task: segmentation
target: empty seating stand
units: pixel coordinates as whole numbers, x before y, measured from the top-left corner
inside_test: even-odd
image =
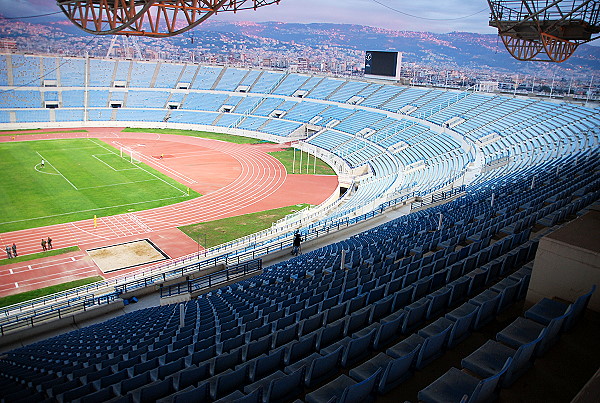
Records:
[[[439,125],[459,115],[466,117],[452,129],[472,142],[487,136],[484,127],[501,120],[507,129],[495,148],[482,148],[486,158],[512,147],[521,150],[508,165],[480,174],[461,196],[448,203],[412,212],[356,235],[263,269],[260,275],[212,291],[186,303],[148,308],[7,352],[0,359],[0,384],[3,402],[38,400],[95,402],[116,401],[206,402],[227,401],[368,401],[382,395],[389,400],[416,371],[427,372],[445,354],[506,313],[525,295],[539,238],[531,233],[541,227],[558,225],[599,199],[600,187],[597,152],[582,147],[560,158],[549,158],[545,151],[533,156],[527,147],[531,139],[551,138],[551,134],[514,117],[536,117],[553,106],[478,94],[454,97],[436,90],[316,78],[306,75],[205,66],[170,65],[145,62],[139,65],[144,71],[169,72],[187,77],[191,88],[171,120],[178,123],[236,124],[239,129],[285,134],[312,120],[332,123],[308,141],[344,158],[355,167],[367,163],[376,175],[359,188],[349,206],[360,208],[381,196],[396,180],[397,168],[420,160],[437,162],[414,171],[407,181],[424,191],[444,183],[452,169],[462,169],[471,159],[453,137],[431,131],[425,124],[394,118],[359,106],[396,111],[409,103],[417,109],[409,113]],[[453,368],[418,394],[422,401],[437,401],[441,393],[457,401],[486,401],[496,396],[499,387],[508,386],[577,322],[596,287],[570,303],[545,298],[461,360],[462,369]],[[76,99],[88,96],[88,120],[107,121],[113,116],[107,105],[110,85],[140,63],[110,60],[87,94],[77,79],[68,78],[72,98],[54,120],[75,110]],[[153,82],[138,76],[129,91],[137,91],[117,116],[143,120],[172,96],[173,79],[160,77]],[[38,113],[39,88],[26,85],[17,95],[3,95],[0,117],[10,123],[48,119],[50,112]],[[38,71],[52,64],[35,60],[8,66],[21,73],[31,66]],[[574,106],[583,127],[591,123],[598,112]],[[365,100],[359,105],[342,105],[354,91],[362,91]],[[241,118],[223,118],[220,108],[228,102],[234,103],[231,113]],[[405,142],[407,149],[395,157],[384,149]],[[361,136],[360,121],[367,122],[373,132]],[[243,101],[235,92],[238,86],[248,87]],[[83,58],[72,62],[71,70],[84,68]],[[288,100],[297,90],[306,91],[306,97]],[[30,98],[27,109],[17,106],[24,98]],[[275,109],[285,114],[280,118],[270,116]],[[547,123],[558,128],[558,120]],[[342,268],[342,250],[346,257]]]

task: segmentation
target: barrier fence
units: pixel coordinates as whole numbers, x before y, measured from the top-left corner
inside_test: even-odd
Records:
[[[161,298],[204,290],[252,274],[256,273],[262,270],[262,259],[254,259],[249,261],[229,267],[223,270],[193,279],[186,279],[186,281],[166,286],[160,286],[160,294]]]
[[[12,318],[9,320],[0,323],[0,335],[2,336],[9,332],[23,329],[33,327],[40,324],[60,319],[78,313],[84,312],[97,306],[104,305],[114,301],[120,297],[117,293],[112,293],[100,296],[97,296],[59,306],[48,307],[48,310],[37,310],[17,318]]]

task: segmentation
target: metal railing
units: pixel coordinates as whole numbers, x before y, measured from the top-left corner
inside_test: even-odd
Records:
[[[160,294],[161,298],[168,297],[185,293],[190,293],[209,288],[256,273],[262,270],[262,259],[255,259],[235,265],[219,271],[193,279],[186,279],[186,281],[170,285],[164,287],[160,286]]]
[[[96,306],[105,305],[116,300],[119,297],[117,293],[110,293],[105,295],[92,297],[77,301],[72,301],[61,306],[48,307],[47,309],[34,311],[30,313],[0,323],[0,335],[4,336],[8,332],[29,328],[47,322],[63,318],[67,316],[86,311]]]
[[[63,298],[74,295],[70,300],[76,300],[82,298],[86,298],[95,294],[90,294],[90,291],[98,290],[106,287],[106,281],[98,281],[98,282],[59,292],[46,296],[33,299],[19,303],[0,309],[0,322],[2,321],[2,317],[8,317],[16,314],[15,313],[22,312],[27,309],[37,306],[46,306],[51,305],[59,301],[63,303]]]
[[[426,198],[421,201],[417,201],[413,202],[411,206],[411,210],[412,210],[443,201],[453,197],[465,191],[465,185],[461,185],[461,186],[450,189],[450,190],[432,194],[431,197]]]

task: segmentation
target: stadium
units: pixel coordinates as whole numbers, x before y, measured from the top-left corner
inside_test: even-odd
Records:
[[[79,246],[88,251],[145,239],[167,252],[152,261],[101,270],[104,279],[87,286],[4,308],[0,324],[3,349],[0,383],[3,401],[116,402],[185,401],[395,401],[490,401],[515,401],[527,385],[535,385],[538,401],[570,401],[597,369],[600,355],[594,341],[598,334],[597,246],[598,223],[600,115],[595,104],[485,91],[477,86],[457,89],[407,86],[369,78],[344,78],[286,71],[155,61],[13,54],[0,54],[0,95],[1,149],[6,156],[16,147],[30,147],[34,156],[19,159],[80,191],[100,184],[105,174],[74,180],[84,149],[94,145],[89,158],[120,173],[146,165],[164,176],[165,196],[148,197],[135,212],[96,213],[84,206],[84,216],[65,215],[64,222],[48,225],[43,218],[2,221],[4,243],[17,239],[23,254],[39,250],[39,238],[59,233],[62,246]],[[171,241],[178,226],[298,203],[312,204],[260,232],[200,251],[195,243]],[[572,345],[578,339],[580,371],[572,371],[569,387],[553,384],[539,373],[539,366],[559,365],[553,353]],[[217,133],[260,140],[250,145],[177,134],[177,130]],[[293,147],[292,173],[266,153]],[[315,173],[318,159],[330,165],[336,176],[288,175]],[[290,258],[293,234],[302,233],[304,253]],[[198,171],[188,159],[175,167],[176,156],[187,152],[205,168]],[[212,186],[193,190],[195,174]],[[4,283],[14,283],[7,270],[3,270]],[[146,177],[133,177],[132,182],[148,182]]]

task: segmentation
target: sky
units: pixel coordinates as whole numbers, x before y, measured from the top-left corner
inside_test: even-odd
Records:
[[[484,33],[496,33],[495,29],[488,26],[489,10],[486,1],[481,0],[320,0],[281,0],[280,4],[267,6],[254,11],[249,10],[235,14],[223,13],[217,18],[256,21],[304,22],[326,22],[358,24],[397,30],[439,32],[462,31]]]
[[[489,11],[486,0],[281,0],[280,3],[262,7],[256,10],[246,10],[235,13],[221,13],[210,18],[215,20],[252,21],[257,22],[272,21],[310,23],[315,22],[327,22],[357,24],[397,30],[434,32],[439,33],[458,31],[485,33],[496,33],[495,29],[488,26]],[[0,0],[0,13],[6,17],[17,17],[37,15],[59,11],[54,0]],[[62,14],[26,19],[31,22],[38,22],[44,19],[66,19]]]

